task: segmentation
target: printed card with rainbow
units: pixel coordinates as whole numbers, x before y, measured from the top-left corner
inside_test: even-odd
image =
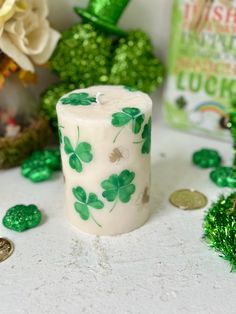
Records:
[[[168,76],[164,100],[165,104],[165,115],[166,121],[172,126],[184,130],[204,135],[209,135],[221,139],[230,139],[230,135],[227,127],[228,114],[233,97],[236,95],[236,39],[235,35],[236,23],[236,0],[228,1],[223,2],[219,0],[208,1],[202,0],[174,0],[173,14],[172,19],[172,28],[170,40],[168,67]]]

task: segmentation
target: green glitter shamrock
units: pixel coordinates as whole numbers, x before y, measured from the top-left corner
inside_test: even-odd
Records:
[[[54,130],[57,128],[58,124],[56,109],[56,105],[60,98],[64,95],[79,87],[75,84],[63,83],[59,83],[51,86],[41,94],[40,104],[41,110],[46,116],[49,119],[50,123]]]
[[[131,171],[127,170],[123,170],[119,175],[115,174],[112,174],[108,179],[103,181],[101,184],[102,188],[105,190],[102,194],[103,197],[107,199],[107,201],[111,202],[115,201],[114,205],[111,209],[110,212],[114,209],[118,200],[119,200],[124,203],[128,203],[130,200],[132,195],[135,191],[136,190],[135,185],[131,182],[133,181],[135,177],[135,173]]]
[[[58,149],[46,149],[48,150],[41,151],[37,151],[32,154],[30,158],[24,161],[21,166],[21,174],[35,183],[47,180],[51,177],[51,176],[54,170],[55,171],[61,170],[61,162],[60,153]]]
[[[18,232],[21,232],[34,227],[38,226],[41,220],[42,215],[37,206],[33,205],[16,205],[7,210],[6,214],[3,218],[3,224],[6,228],[11,229]]]
[[[144,116],[138,108],[131,107],[127,107],[122,109],[122,112],[114,113],[112,116],[112,125],[116,127],[123,127],[114,138],[113,143],[114,143],[126,125],[130,123],[131,121],[132,125],[132,130],[134,134],[136,134],[140,132],[144,120]]]
[[[76,106],[80,105],[85,106],[91,105],[91,104],[96,102],[96,98],[94,97],[89,96],[89,94],[84,92],[82,93],[72,93],[68,95],[68,96],[61,99],[61,103],[64,104],[74,105]]]
[[[73,148],[69,138],[66,135],[64,138],[64,150],[66,154],[70,155],[69,159],[69,163],[72,169],[76,170],[78,173],[82,172],[83,168],[82,162],[87,163],[91,162],[93,158],[93,156],[91,150],[92,149],[90,144],[86,142],[83,142],[79,143],[79,127],[77,128],[78,132],[78,137],[77,144],[75,150]]]
[[[222,160],[219,154],[216,150],[210,149],[202,149],[200,150],[195,152],[192,157],[192,160],[194,164],[201,168],[209,168],[216,167],[220,166]]]
[[[223,167],[223,166],[217,168],[210,173],[210,177],[213,182],[220,187],[225,187],[236,188],[236,171],[231,167]]]
[[[141,150],[142,153],[144,154],[148,154],[150,153],[151,143],[151,127],[152,121],[151,123],[151,118],[149,118],[148,122],[144,127],[142,134],[143,144]]]
[[[187,103],[186,99],[182,96],[178,97],[176,100],[176,104],[179,109],[184,109],[186,107]]]
[[[100,227],[102,227],[95,219],[90,211],[90,207],[91,208],[99,210],[103,208],[104,207],[104,203],[100,200],[98,198],[96,194],[94,193],[89,193],[88,197],[83,187],[78,186],[74,188],[73,187],[72,191],[74,195],[77,200],[74,204],[75,209],[79,214],[81,218],[81,219],[86,221],[91,217],[96,224]]]
[[[204,238],[209,245],[209,246],[213,248],[220,253],[220,257],[222,257],[226,260],[229,261],[232,266],[232,271],[236,271],[236,252],[235,247],[236,225],[236,194],[235,192],[227,197],[221,196],[218,201],[214,203],[206,214],[203,225],[204,233]]]
[[[153,91],[163,82],[164,76],[164,67],[162,63],[154,56],[153,52],[153,48],[149,38],[144,32],[137,30],[128,33],[126,37],[119,39],[118,44],[114,52],[114,56],[112,60],[112,65],[110,73],[109,82],[110,84],[119,85],[125,85],[134,87],[140,90],[148,93]]]
[[[80,23],[73,26],[69,29],[63,32],[60,40],[50,60],[50,65],[53,71],[58,74],[62,81],[77,84],[81,88],[91,86],[91,85],[106,84],[108,80],[110,69],[110,64],[112,56],[112,51],[113,39],[95,28],[91,25],[87,23]]]

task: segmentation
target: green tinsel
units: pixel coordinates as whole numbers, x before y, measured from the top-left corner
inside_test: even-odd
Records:
[[[106,35],[89,24],[77,24],[61,34],[62,36],[54,53],[50,61],[51,68],[57,73],[64,82],[76,83],[80,87],[85,87],[98,84],[106,84],[108,80],[111,56],[112,38]]]
[[[114,56],[112,62],[111,75],[110,73],[109,83],[117,85],[127,85],[148,93],[153,91],[163,82],[164,74],[164,67],[159,61],[153,54],[153,48],[149,38],[144,32],[138,30],[129,32],[127,37],[121,38],[118,43],[118,45],[114,53]]]
[[[78,87],[76,84],[70,83],[59,83],[54,85],[53,85],[46,90],[41,96],[41,109],[45,115],[46,115],[49,120],[51,125],[53,128],[57,128],[57,122],[56,105],[59,99],[65,94],[70,92]]]
[[[229,261],[232,267],[232,271],[236,271],[236,191],[227,197],[221,196],[218,201],[214,203],[207,213],[205,217],[203,226],[204,230],[204,237],[208,244],[213,248],[220,253],[220,256]]]

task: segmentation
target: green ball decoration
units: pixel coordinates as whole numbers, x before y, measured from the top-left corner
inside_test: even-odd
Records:
[[[28,229],[34,228],[34,227],[38,226],[40,222],[42,217],[41,213],[37,207],[36,205],[16,205],[7,210],[6,214],[3,218],[3,225],[7,228],[18,232],[22,232]]]
[[[204,231],[204,239],[206,240],[210,247],[214,248],[225,260],[229,261],[232,267],[232,271],[236,271],[236,252],[235,248],[236,240],[236,191],[227,197],[221,196],[218,201],[214,203],[207,213],[204,219],[203,227]]]
[[[56,105],[59,99],[65,94],[66,94],[75,89],[79,87],[75,84],[71,83],[59,83],[54,85],[53,85],[46,90],[41,96],[41,111],[46,115],[49,120],[51,125],[53,128],[57,128],[57,122]]]
[[[222,166],[217,168],[210,173],[210,178],[217,186],[222,187],[236,188],[236,171],[231,167]]]
[[[200,150],[195,152],[192,157],[192,162],[197,166],[201,168],[213,168],[220,166],[222,159],[221,161],[221,157],[217,151],[212,149],[202,149]]]
[[[144,32],[138,30],[129,32],[127,37],[122,38],[119,40],[117,48],[115,49],[109,81],[110,84],[119,85],[125,85],[137,88],[137,89],[148,93],[153,91],[163,82],[164,74],[164,67],[159,61],[153,54],[153,48],[149,38]]]
[[[111,37],[107,36],[102,32],[95,29],[91,24],[77,24],[62,33],[62,36],[50,61],[50,65],[52,69],[61,79],[64,82],[74,83],[81,87],[85,87],[98,84],[106,84],[108,80],[111,59],[112,39]]]
[[[29,159],[26,160],[22,163],[21,168],[21,173],[22,175],[30,180],[35,183],[44,181],[50,179],[54,171],[58,171],[61,170],[61,164],[60,153],[58,149],[49,149],[47,150],[34,152]]]

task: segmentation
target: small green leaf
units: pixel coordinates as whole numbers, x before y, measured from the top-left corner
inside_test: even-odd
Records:
[[[90,193],[89,195],[87,204],[91,207],[97,209],[102,209],[104,207],[104,203],[98,199],[97,195],[93,193]]]
[[[131,116],[133,118],[134,118],[140,114],[141,112],[138,108],[130,107],[125,107],[127,108],[123,108],[122,111],[127,114]]]
[[[121,172],[119,176],[119,186],[124,186],[130,184],[133,180],[135,176],[135,173],[133,172],[127,171],[129,170],[125,170]]]
[[[66,153],[66,154],[70,154],[74,152],[74,151],[69,138],[66,136],[64,138],[64,149]]]
[[[72,189],[72,191],[77,200],[81,202],[82,203],[86,203],[87,198],[86,193],[84,189],[82,187],[78,186],[78,187]]]
[[[86,221],[89,219],[90,215],[88,207],[86,204],[81,204],[83,203],[76,202],[74,205],[75,209],[79,214],[81,218],[82,219]]]
[[[102,196],[108,200],[106,201],[113,202],[115,200],[118,194],[118,189],[109,189],[111,190],[107,190],[102,193]]]
[[[133,128],[133,133],[138,134],[140,132],[142,125],[144,121],[144,116],[143,114],[139,116],[134,120],[133,126],[132,130]]]
[[[93,158],[93,156],[91,152],[91,146],[90,144],[85,142],[81,142],[76,148],[76,150],[75,150],[78,157],[84,162],[89,163]]]
[[[106,190],[113,189],[115,188],[116,189],[119,183],[118,175],[114,174],[112,175],[107,179],[109,180],[104,180],[101,184],[102,188]]]
[[[132,119],[133,118],[128,115],[124,113],[120,112],[121,113],[116,113],[112,115],[112,125],[116,127],[120,127],[125,125],[129,123]]]
[[[135,185],[133,184],[129,184],[129,185],[121,187],[119,190],[119,199],[124,203],[126,203],[130,201],[132,195],[135,191]]]
[[[144,141],[142,146],[141,151],[143,154],[148,154],[150,153],[151,145],[151,118],[149,118],[148,122],[144,127],[142,134],[142,138]]]
[[[73,169],[80,173],[81,171],[82,173],[83,168],[82,164],[78,157],[77,158],[76,154],[73,153],[70,157],[69,159],[69,163],[72,169]]]
[[[65,105],[66,104],[78,106],[79,105],[86,106],[96,102],[96,98],[94,97],[89,96],[89,94],[87,93],[71,93],[71,94],[66,97],[65,97],[61,99],[61,103]]]

